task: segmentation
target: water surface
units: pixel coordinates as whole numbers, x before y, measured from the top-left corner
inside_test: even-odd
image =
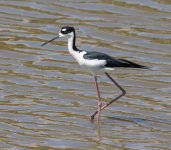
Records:
[[[0,11],[1,15],[0,28],[1,33],[0,40],[0,121],[0,148],[6,150],[25,150],[80,149],[140,149],[153,150],[170,149],[171,145],[171,50],[171,3],[166,0],[111,0],[89,0],[85,1],[81,0],[36,0],[32,1],[26,0],[0,0]],[[117,69],[110,73],[127,91],[127,95],[105,110],[102,113],[100,126],[89,120],[91,115],[97,108],[97,99],[93,77],[90,73],[80,67],[69,54],[67,50],[67,42],[63,39],[42,47],[40,45],[44,42],[55,36],[63,25],[70,25],[75,27],[77,32],[77,43],[79,48],[94,51],[103,52],[119,58],[127,59],[145,65],[150,66],[151,70],[133,70]],[[118,89],[114,87],[105,76],[100,76],[99,81],[102,94],[103,102],[107,102],[119,94]]]

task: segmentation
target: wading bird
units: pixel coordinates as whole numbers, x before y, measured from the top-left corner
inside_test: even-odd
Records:
[[[51,42],[61,37],[67,37],[68,39],[68,48],[69,52],[76,60],[79,64],[80,65],[87,68],[92,72],[94,76],[97,93],[98,99],[98,108],[96,112],[91,116],[91,119],[92,121],[97,114],[97,121],[99,124],[101,110],[102,110],[126,94],[126,91],[111,77],[107,71],[108,70],[114,69],[115,67],[130,68],[142,68],[147,69],[148,67],[141,65],[135,63],[127,60],[114,58],[104,53],[92,51],[81,50],[76,47],[76,33],[74,27],[68,26],[63,26],[56,37],[42,44],[41,46],[43,46],[50,42]],[[121,94],[103,106],[102,105],[97,78],[97,74],[99,71],[104,73],[113,83],[115,85],[121,90]]]

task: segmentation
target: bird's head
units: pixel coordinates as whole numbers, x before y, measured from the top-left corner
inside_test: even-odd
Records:
[[[75,31],[74,27],[69,26],[65,26],[60,29],[62,30],[60,30],[58,35],[54,38],[46,42],[41,45],[42,46],[46,45],[46,44],[51,42],[58,38],[63,37],[68,37],[68,38],[72,36],[74,36],[75,32]]]

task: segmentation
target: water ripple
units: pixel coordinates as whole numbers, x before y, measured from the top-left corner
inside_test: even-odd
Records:
[[[0,1],[1,20],[0,25],[1,36],[0,41],[1,48],[0,63],[0,133],[1,137],[0,144],[0,149],[29,149],[33,150],[42,149],[169,149],[171,146],[171,115],[170,74],[171,64],[170,57],[171,29],[170,25],[171,21],[171,2],[164,0],[134,0],[130,1],[124,0],[87,0],[89,1],[75,0],[70,1],[54,0],[49,1],[41,0],[35,0],[34,2],[17,0],[15,1]],[[76,27],[78,37],[77,43],[81,49],[104,52],[116,57],[128,59],[151,67],[149,70],[129,70],[117,69],[110,74],[127,90],[127,95],[114,104],[102,112],[100,127],[95,122],[91,122],[89,117],[97,108],[97,101],[93,78],[90,73],[78,66],[67,50],[66,41],[62,39],[54,42],[44,47],[39,46],[45,41],[55,36],[62,25],[72,25]],[[100,76],[99,81],[103,100],[103,104],[119,94],[119,91],[107,80],[105,76]]]

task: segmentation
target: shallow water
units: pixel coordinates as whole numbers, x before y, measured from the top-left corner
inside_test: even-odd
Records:
[[[0,39],[0,106],[0,148],[6,150],[10,149],[21,150],[26,149],[31,150],[74,149],[142,149],[151,150],[170,149],[171,145],[171,45],[171,3],[167,0],[111,0],[89,0],[85,1],[81,0],[48,0],[36,0],[32,1],[26,0],[0,0],[0,7],[1,18],[0,25],[1,34]],[[113,56],[130,60],[151,67],[149,70],[135,70],[117,69],[110,73],[127,91],[127,95],[105,110],[102,113],[100,126],[89,120],[90,115],[97,109],[97,98],[95,89],[94,80],[90,73],[79,67],[72,57],[68,53],[66,40],[62,39],[42,47],[39,45],[55,36],[59,30],[64,25],[70,25],[75,26],[77,33],[77,43],[81,49],[104,52]],[[120,93],[110,82],[105,76],[100,76],[99,80],[104,104]]]

